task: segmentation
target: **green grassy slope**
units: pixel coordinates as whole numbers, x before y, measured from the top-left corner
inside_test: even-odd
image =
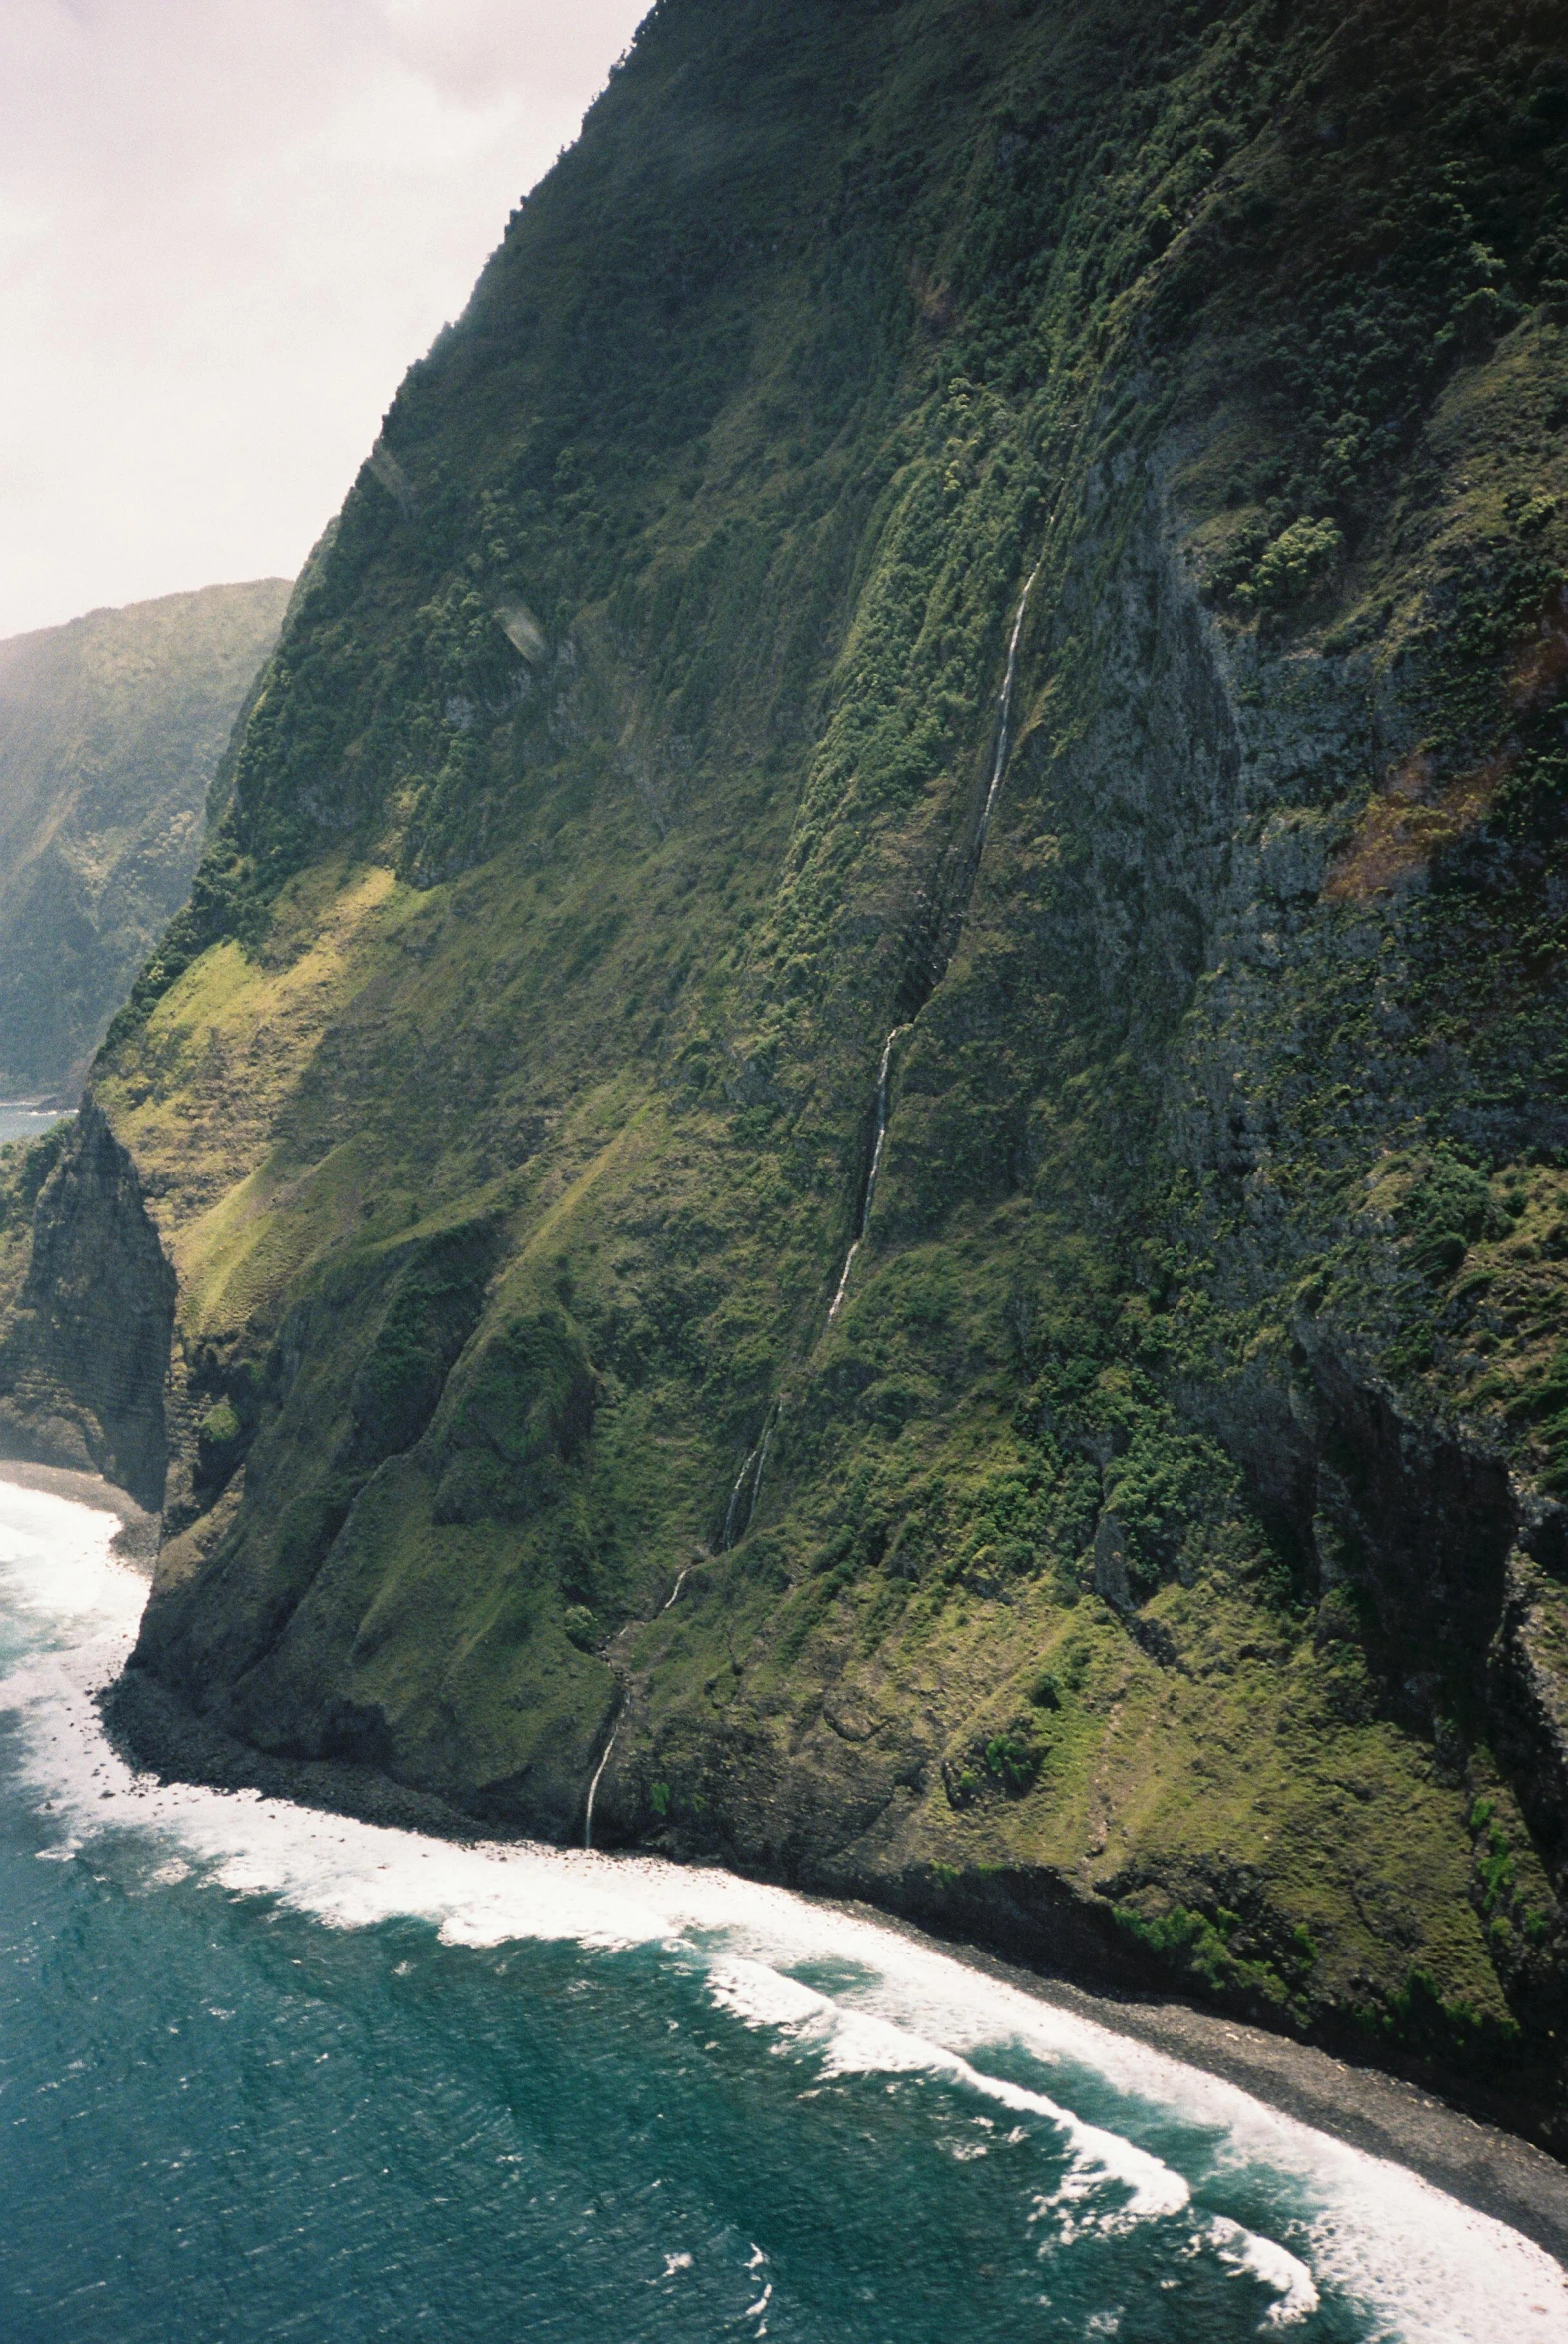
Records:
[[[245,692],[275,642],[289,592],[288,582],[272,579],[165,597],[0,642],[0,1095],[74,1094],[111,1018],[168,920],[185,900],[200,853],[209,788]]]
[[[465,316],[406,381],[268,674],[194,892],[116,1024],[93,1084],[179,1270],[169,1531],[139,1662],[230,1729],[271,1749],[356,1756],[487,1812],[573,1835],[613,1727],[595,1830],[867,1893],[1040,1954],[1135,1965],[1268,2018],[1469,2080],[1557,2139],[1568,1553],[1562,1530],[1565,1102],[1561,1033],[1568,90],[1549,7],[1378,7],[663,0],[572,151],[514,219]],[[842,1312],[827,1316],[864,1187],[879,1053],[894,1027],[886,1153]],[[996,815],[980,840],[1010,625],[1036,562]]]

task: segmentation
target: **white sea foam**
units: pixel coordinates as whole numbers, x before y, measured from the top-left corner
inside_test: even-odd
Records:
[[[133,1634],[148,1591],[144,1579],[111,1558],[110,1548],[119,1526],[113,1515],[36,1491],[0,1482],[0,1572],[8,1602],[60,1623],[91,1617],[100,1627]]]
[[[1102,2226],[1181,2212],[1191,2196],[1183,2177],[1123,2138],[1087,2124],[1044,2094],[981,2072],[945,2045],[886,2019],[854,2011],[759,1962],[731,1960],[714,1963],[707,1985],[712,1998],[752,2026],[781,2029],[818,2047],[825,2075],[923,2073],[937,2076],[1017,2113],[1043,2118],[1061,2134],[1069,2150],[1072,2194],[1079,2194],[1078,2184],[1108,2180],[1125,2185],[1130,2194],[1125,2206],[1100,2216]]]
[[[1319,2306],[1319,2294],[1307,2267],[1275,2242],[1247,2230],[1225,2217],[1212,2217],[1208,2232],[1222,2260],[1257,2277],[1274,2291],[1278,2299],[1267,2315],[1265,2325],[1280,2327],[1294,2324],[1310,2316]]]
[[[1208,2250],[1273,2291],[1272,2326],[1307,2318],[1317,2291],[1329,2285],[1369,2307],[1387,2344],[1527,2344],[1534,2338],[1568,2341],[1568,2278],[1542,2249],[1395,2164],[1371,2157],[1264,2106],[1234,2085],[1170,2058],[873,1923],[716,1871],[534,1846],[460,1847],[260,1798],[135,1777],[107,1745],[91,1695],[122,1666],[145,1598],[145,1582],[109,1555],[113,1519],[43,1494],[0,1486],[0,1603],[32,1631],[38,1647],[0,1683],[0,1706],[21,1719],[28,1779],[53,1809],[60,1840],[40,1853],[64,1859],[108,1832],[136,1832],[147,1849],[146,1887],[205,1877],[233,1893],[267,1895],[334,1928],[359,1928],[401,1916],[425,1919],[447,1942],[482,1947],[533,1937],[608,1949],[663,1944],[707,1960],[711,1996],[747,2024],[776,2033],[781,2054],[805,2045],[830,2074],[926,2072],[1027,2120],[1056,2126],[1068,2151],[1067,2175],[1041,2211],[1049,2220],[1196,2218],[1184,2176],[1129,2139],[1080,2119],[1064,2101],[986,2072],[976,2054],[1020,2051],[1047,2070],[1086,2070],[1131,2100],[1207,2138],[1186,2159],[1199,2192],[1247,2172],[1292,2181],[1300,2204],[1286,2244],[1204,2215]],[[800,1967],[833,1974],[831,1992],[786,1974]],[[1099,2204],[1108,2187],[1127,2192],[1120,2205]]]

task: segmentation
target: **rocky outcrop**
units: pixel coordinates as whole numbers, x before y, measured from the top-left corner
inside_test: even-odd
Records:
[[[1518,1787],[1521,1803],[1533,1826],[1559,1866],[1568,1852],[1568,1598],[1561,1575],[1551,1574],[1522,1546],[1508,1556],[1502,1608],[1488,1655],[1488,1689],[1498,1747]]]
[[[35,1202],[31,1263],[17,1303],[0,1333],[0,1442],[11,1456],[102,1473],[155,1514],[162,1510],[167,1460],[164,1399],[175,1308],[176,1276],[145,1207],[137,1170],[98,1106],[89,1099]]]

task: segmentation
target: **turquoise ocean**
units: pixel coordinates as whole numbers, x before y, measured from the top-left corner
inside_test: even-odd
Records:
[[[121,1665],[146,1587],[111,1556],[109,1516],[0,1484],[0,2344],[261,2344],[262,2339],[439,2339],[441,2344],[1219,2344],[1264,2337],[1318,2344],[1519,2344],[1568,2338],[1568,2283],[1539,2248],[1425,2183],[1264,2108],[1245,2094],[864,1919],[712,1871],[535,1846],[461,1847],[268,1801],[135,1778],[106,1745],[91,1696]]]

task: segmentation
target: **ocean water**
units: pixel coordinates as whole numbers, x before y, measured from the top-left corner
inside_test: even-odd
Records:
[[[13,1141],[35,1139],[63,1119],[62,1111],[41,1109],[24,1104],[0,1101],[0,1145]]]
[[[534,1847],[460,1848],[259,1799],[135,1779],[106,1747],[89,1694],[115,1671],[135,1630],[144,1583],[109,1557],[109,1517],[0,1484],[0,2339],[6,2344],[253,2344],[251,2340],[428,2338],[446,2344],[1026,2344],[1119,2337],[1129,2344],[1224,2344],[1244,2338],[1482,2344],[1568,2338],[1568,2283],[1540,2249],[1415,2178],[1269,2111],[1239,2092],[873,1925],[710,1871]]]

